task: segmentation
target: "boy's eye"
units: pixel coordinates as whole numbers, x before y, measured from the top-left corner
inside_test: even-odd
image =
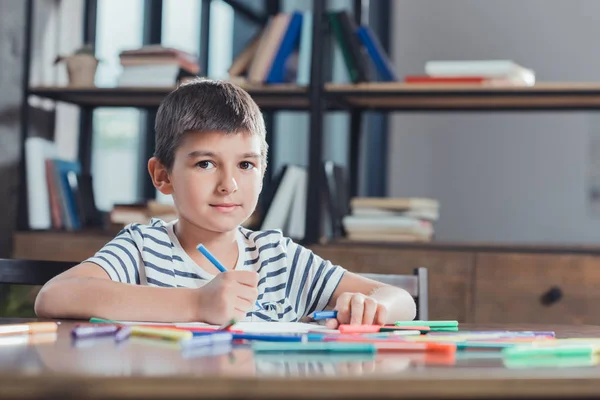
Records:
[[[244,170],[248,170],[253,168],[255,167],[253,163],[246,161],[244,161],[239,164],[240,168]]]
[[[202,161],[200,161],[195,164],[198,167],[202,169],[211,169],[215,167],[215,165],[212,161],[204,160]]]

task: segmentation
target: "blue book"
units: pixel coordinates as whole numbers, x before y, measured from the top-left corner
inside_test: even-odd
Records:
[[[368,26],[361,26],[357,28],[356,33],[359,38],[365,47],[379,74],[382,77],[383,81],[397,81],[398,79],[393,66],[381,44],[376,36]]]
[[[291,16],[288,26],[280,45],[276,53],[270,69],[265,80],[266,83],[284,83],[285,81],[286,61],[296,48],[298,44],[302,25],[303,14],[299,12],[294,12]]]
[[[81,173],[81,167],[79,162],[68,161],[59,159],[53,159],[56,174],[59,181],[59,185],[61,196],[64,196],[64,201],[66,206],[64,210],[67,214],[65,217],[69,224],[65,224],[67,229],[72,230],[76,230],[81,229],[81,222],[79,216],[79,212],[76,199],[77,187],[77,175]]]
[[[296,84],[303,86],[307,86],[310,82],[312,46],[312,31],[313,27],[312,20],[312,11],[307,11],[303,14],[299,48],[298,65]]]

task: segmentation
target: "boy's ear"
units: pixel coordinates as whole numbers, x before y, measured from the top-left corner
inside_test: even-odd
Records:
[[[173,194],[173,189],[167,169],[160,162],[156,157],[151,157],[148,162],[148,170],[152,180],[154,186],[162,193],[166,195]]]

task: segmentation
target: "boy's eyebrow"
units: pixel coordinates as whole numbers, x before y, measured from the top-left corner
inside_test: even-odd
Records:
[[[196,150],[191,152],[187,155],[188,158],[207,157],[215,157],[218,155],[215,153],[210,151],[200,150]],[[262,156],[258,153],[253,152],[249,152],[247,153],[243,153],[240,158],[259,158]]]
[[[193,158],[205,156],[211,157],[215,157],[216,155],[216,153],[209,151],[200,150],[196,150],[191,152],[186,156],[189,158]]]

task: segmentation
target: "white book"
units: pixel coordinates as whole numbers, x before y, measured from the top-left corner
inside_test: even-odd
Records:
[[[439,219],[439,213],[438,209],[419,209],[403,211],[399,211],[376,208],[358,208],[353,210],[352,211],[352,215],[362,217],[373,217],[386,218],[392,216],[400,216],[413,218],[426,220],[431,221],[435,221]]]
[[[305,234],[306,209],[307,195],[307,187],[308,177],[307,171],[303,169],[297,179],[296,188],[294,198],[292,203],[291,212],[287,229],[284,233],[285,235],[297,240],[303,239]]]
[[[297,187],[299,181],[306,172],[302,167],[292,165],[288,165],[269,208],[266,214],[262,225],[261,230],[279,229],[285,232],[287,223],[291,214],[292,207]]]
[[[511,60],[459,60],[455,61],[428,61],[425,66],[425,70],[428,76],[436,77],[481,76],[491,78],[509,78],[517,83],[522,82],[523,84],[532,85],[535,83],[535,73],[530,69],[525,68]]]
[[[433,234],[433,226],[430,222],[408,217],[398,216],[391,216],[386,218],[372,217],[360,217],[351,215],[343,218],[342,222],[347,232],[367,232],[415,234],[420,235],[429,236]]]
[[[57,150],[54,142],[38,137],[26,138],[25,147],[26,177],[29,227],[31,229],[50,229],[52,225],[51,216],[45,161],[47,159],[57,157]]]

